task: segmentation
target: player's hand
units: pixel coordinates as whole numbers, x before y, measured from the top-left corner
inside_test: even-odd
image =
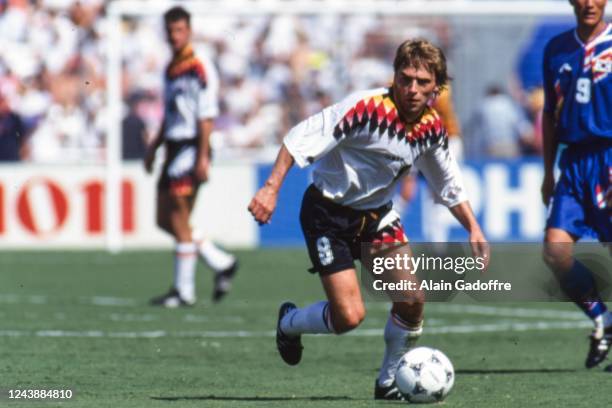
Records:
[[[487,269],[490,261],[490,246],[479,227],[470,233],[469,238],[472,254],[474,258],[483,258],[485,267],[483,271]]]
[[[555,185],[554,175],[545,175],[544,179],[541,186],[541,194],[544,205],[548,206],[550,200],[553,194]]]
[[[197,160],[197,162],[195,168],[195,176],[198,181],[202,183],[206,182],[208,179],[208,175],[209,171],[210,161],[208,157],[202,157]]]
[[[249,212],[252,214],[254,218],[260,225],[269,223],[277,202],[278,192],[270,186],[266,185],[257,192],[251,201],[248,207]]]
[[[146,152],[145,154],[144,161],[144,166],[147,173],[151,173],[153,169],[153,164],[155,159],[156,151],[153,147],[149,147]]]

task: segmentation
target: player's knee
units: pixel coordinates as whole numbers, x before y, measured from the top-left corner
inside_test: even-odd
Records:
[[[420,291],[415,291],[409,294],[406,298],[404,302],[409,309],[421,309],[421,311],[424,307],[425,301],[425,293],[426,292],[418,290]]]
[[[414,326],[418,326],[423,319],[423,315],[425,300],[424,295],[420,298],[415,296],[410,299],[406,298],[400,302],[394,302],[393,307],[391,311],[392,315],[398,316],[399,318],[412,327]]]
[[[566,245],[550,243],[546,243],[543,250],[542,255],[543,260],[549,268],[555,271],[562,270],[566,270],[571,268],[573,261],[572,252],[567,249]]]
[[[158,216],[156,220],[157,226],[161,229],[165,231],[165,232],[172,233],[172,229],[169,221],[166,217],[160,216]]]
[[[332,312],[332,321],[334,328],[335,334],[342,334],[352,330],[359,326],[365,317],[365,308],[362,306],[359,307],[347,308],[334,315]]]
[[[545,263],[548,267],[552,269],[556,269],[555,267],[556,261],[556,257],[554,253],[555,252],[549,251],[546,247],[542,252],[542,258]]]
[[[573,248],[574,244],[572,236],[567,232],[563,230],[555,228],[550,228],[546,230],[542,255],[544,262],[554,271],[560,271],[569,270],[573,264]]]

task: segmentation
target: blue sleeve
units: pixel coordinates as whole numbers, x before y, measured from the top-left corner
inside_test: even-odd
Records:
[[[554,84],[554,79],[552,71],[550,66],[551,60],[550,56],[551,52],[551,41],[546,46],[544,52],[542,67],[543,71],[544,93],[544,106],[543,111],[549,113],[554,112],[556,104],[556,94]]]

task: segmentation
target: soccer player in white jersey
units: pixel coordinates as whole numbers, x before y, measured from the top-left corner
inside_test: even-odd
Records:
[[[259,223],[268,223],[276,206],[278,194],[286,174],[295,161],[302,168],[314,163],[313,184],[304,192],[300,220],[314,272],[318,272],[328,299],[300,308],[288,302],[280,306],[277,329],[277,347],[283,360],[290,365],[298,364],[302,355],[301,335],[307,333],[345,333],[357,327],[365,317],[365,310],[353,259],[360,259],[361,243],[406,243],[407,239],[397,213],[392,208],[391,200],[396,182],[413,164],[419,168],[437,194],[439,201],[447,205],[452,213],[468,231],[472,250],[476,256],[488,256],[488,245],[468,203],[457,165],[448,148],[447,133],[436,111],[427,105],[448,82],[445,58],[441,50],[425,40],[409,40],[399,46],[394,63],[394,79],[391,87],[357,92],[301,122],[287,133],[270,176],[249,204],[249,210]],[[375,384],[375,399],[402,399],[394,384],[394,375],[400,358],[422,333],[424,296],[416,296],[401,302],[394,302],[384,332],[386,348],[380,372]]]
[[[218,302],[228,291],[237,266],[235,257],[221,250],[190,225],[190,217],[200,183],[207,181],[211,154],[209,141],[214,119],[218,115],[217,86],[212,65],[205,66],[195,54],[190,41],[191,37],[190,14],[181,7],[173,7],[165,13],[164,19],[168,42],[173,55],[165,73],[164,106],[164,119],[156,140],[150,145],[145,160],[146,171],[151,172],[157,149],[164,143],[166,150],[166,158],[158,185],[157,208],[157,223],[159,227],[173,236],[176,240],[174,274],[174,282],[169,292],[151,300],[152,304],[168,307],[189,306],[196,302],[195,273],[198,254],[215,273],[213,300]]]

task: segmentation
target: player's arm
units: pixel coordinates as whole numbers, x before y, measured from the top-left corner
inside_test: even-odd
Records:
[[[278,154],[270,175],[262,187],[255,195],[249,204],[248,209],[258,223],[264,224],[269,222],[276,206],[278,195],[286,175],[294,163],[294,160],[286,146],[283,144]]]
[[[160,128],[155,137],[147,147],[147,150],[144,158],[144,162],[145,170],[149,173],[151,173],[153,166],[157,149],[160,147],[163,142],[163,136],[165,125],[165,119],[161,124]]]
[[[544,106],[543,110],[542,123],[543,154],[544,162],[544,177],[541,188],[542,199],[545,205],[548,205],[554,189],[554,167],[558,146],[558,140],[556,136],[556,117],[555,112],[557,108],[557,97],[554,84],[554,74],[553,70],[550,66],[551,56],[551,46],[550,43],[545,47],[542,66],[543,72]]]
[[[331,106],[301,122],[291,129],[284,139],[271,173],[264,185],[256,194],[249,204],[248,209],[254,217],[260,224],[269,223],[273,212],[276,206],[278,194],[287,173],[294,163],[303,168],[317,161],[341,143],[343,138],[334,136],[334,128],[354,102],[352,97],[348,97],[345,101]]]
[[[441,136],[439,141],[417,159],[416,164],[427,180],[435,195],[435,201],[447,206],[453,215],[469,233],[469,240],[474,256],[482,256],[488,258],[488,244],[469,204],[458,164],[445,143],[445,136]]]
[[[199,129],[198,154],[195,169],[195,176],[200,182],[204,182],[208,180],[208,174],[210,163],[211,152],[210,147],[210,137],[215,122],[210,118],[198,120]]]
[[[486,239],[468,201],[467,200],[448,208],[452,214],[466,230],[469,234],[469,240],[473,256],[482,257],[486,259],[486,264],[488,264],[489,254],[489,247]]]
[[[544,111],[542,118],[543,151],[544,167],[544,177],[541,188],[542,199],[545,205],[547,206],[553,193],[555,183],[554,176],[554,165],[558,147],[558,141],[555,132],[555,123],[554,114],[551,112]]]

